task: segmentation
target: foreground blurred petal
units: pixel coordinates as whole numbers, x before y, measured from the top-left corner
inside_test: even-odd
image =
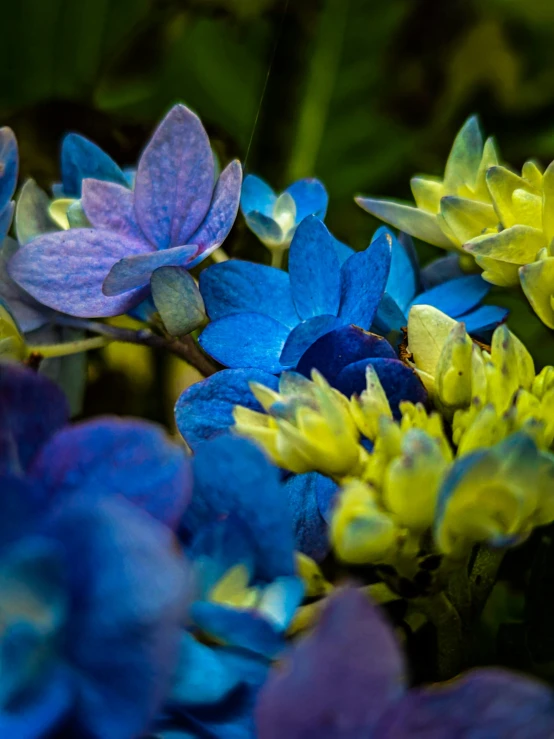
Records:
[[[292,518],[295,543],[295,548],[319,562],[326,556],[330,548],[326,523],[320,514],[319,505],[320,489],[327,490],[328,488],[337,489],[337,484],[332,480],[315,472],[298,475],[291,475],[284,484],[284,490],[287,496]]]
[[[353,589],[347,589],[333,597],[329,602],[314,632],[295,647],[283,668],[275,670],[261,691],[256,711],[256,719],[259,739],[303,739],[308,736],[316,736],[320,739],[338,739],[370,736],[376,724],[389,705],[400,697],[403,690],[404,664],[393,634],[378,609],[371,604],[365,595]]]

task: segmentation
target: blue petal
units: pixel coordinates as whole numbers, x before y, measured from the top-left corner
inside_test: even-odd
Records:
[[[436,259],[427,264],[421,271],[422,286],[426,290],[430,289],[440,284],[464,275],[464,273],[460,266],[460,262],[458,254],[452,254],[447,256]]]
[[[56,310],[80,317],[97,317],[120,315],[142,301],[145,291],[138,289],[116,297],[108,297],[102,291],[103,283],[114,264],[123,258],[135,254],[143,254],[146,248],[143,242],[125,237],[111,231],[96,229],[73,229],[40,236],[18,250],[11,260],[8,267],[10,276],[38,301]]]
[[[134,193],[126,187],[114,183],[91,179],[83,180],[81,203],[86,216],[93,227],[98,228],[104,228],[148,243],[146,238],[136,220],[134,205]],[[145,252],[151,249],[147,246]]]
[[[4,209],[0,211],[0,245],[2,244],[6,236],[10,229],[13,217],[15,207],[15,203],[12,201],[7,204]]]
[[[192,268],[204,260],[223,243],[231,229],[236,218],[239,202],[242,177],[242,169],[238,160],[234,160],[226,167],[217,180],[209,209],[204,220],[196,232],[189,238],[189,242],[199,247],[197,253],[188,266]]]
[[[18,250],[18,243],[8,237],[0,248],[0,300],[9,310],[23,333],[28,333],[44,326],[49,320],[52,314],[51,310],[37,301],[21,288],[10,276],[8,272],[8,265],[12,257]]]
[[[0,549],[4,548],[13,542],[20,540],[22,536],[34,531],[38,522],[45,512],[39,503],[44,502],[40,484],[35,481],[8,474],[0,474],[0,488],[2,492],[0,499]]]
[[[299,224],[308,216],[313,214],[323,221],[326,214],[328,202],[328,195],[325,188],[321,182],[314,178],[307,178],[298,181],[289,186],[286,190],[294,199],[296,206],[296,223]]]
[[[263,243],[267,241],[277,243],[281,243],[285,237],[280,226],[272,217],[254,211],[245,215],[245,220],[250,229],[254,232]]]
[[[390,270],[385,290],[388,295],[392,297],[402,312],[405,312],[408,306],[415,296],[417,289],[417,274],[412,260],[408,252],[404,246],[389,229],[382,227],[376,233],[374,238],[380,236],[385,233],[390,236],[392,243],[392,250]]]
[[[376,332],[385,336],[393,332],[399,332],[401,328],[407,326],[407,319],[404,313],[391,296],[385,293],[380,303],[372,324],[371,329]]]
[[[221,364],[231,368],[253,368],[276,374],[288,368],[280,364],[280,357],[289,334],[289,329],[269,316],[256,313],[240,313],[226,316],[208,325],[198,339],[203,349]]]
[[[300,322],[293,304],[288,274],[282,270],[260,264],[232,259],[209,267],[200,273],[199,284],[208,314],[212,321],[231,314],[255,311],[273,318],[289,328],[293,328]]]
[[[190,532],[197,531],[201,526],[232,515],[242,523],[256,544],[257,554],[256,571],[261,578],[271,580],[278,576],[293,574],[294,570],[293,552],[294,546],[291,519],[276,467],[272,465],[259,448],[249,441],[231,436],[223,436],[197,445],[193,459],[194,475],[194,490],[191,503],[184,516],[183,527]]]
[[[176,105],[170,111],[155,131],[138,164],[135,186],[135,210],[140,226],[151,242],[160,249],[189,243],[190,236],[199,228],[209,209],[214,189],[214,160],[208,137],[198,117],[183,105]]]
[[[256,212],[268,217],[273,216],[273,210],[276,200],[276,196],[273,190],[265,181],[258,177],[253,175],[248,175],[243,182],[240,203],[241,211],[246,215]]]
[[[321,515],[318,503],[320,492],[329,488],[336,490],[337,486],[335,482],[315,472],[298,475],[292,475],[283,483],[292,517],[295,542],[295,548],[311,557],[317,561],[321,561],[329,553],[329,546],[327,527]]]
[[[341,267],[351,255],[355,253],[353,249],[333,237],[333,245],[336,253],[339,259]]]
[[[143,421],[112,418],[101,418],[77,424],[57,432],[43,448],[32,464],[30,474],[42,484],[46,496],[52,501],[78,491],[81,497],[98,493],[126,497],[136,505],[171,527],[178,523],[189,501],[192,485],[190,463],[183,450],[171,441],[160,427]]]
[[[457,320],[465,323],[466,331],[473,334],[482,335],[492,330],[506,319],[509,313],[508,309],[502,307],[491,305],[484,305],[469,313],[459,316]]]
[[[288,336],[279,360],[282,365],[295,365],[302,356],[315,341],[326,334],[343,325],[343,321],[331,315],[319,315],[304,321],[295,327]]]
[[[339,488],[337,484],[332,480],[320,475],[321,479],[318,483],[317,490],[317,501],[319,510],[321,515],[327,524],[331,523],[332,514],[335,502],[338,496]]]
[[[262,408],[252,393],[248,383],[257,382],[277,391],[278,381],[274,375],[254,369],[221,370],[208,378],[192,385],[181,394],[175,406],[175,417],[179,431],[189,446],[194,449],[198,443],[226,433],[234,424],[232,412],[237,404],[262,413]]]
[[[75,709],[75,729],[71,736],[138,736],[155,716],[166,693],[168,682],[172,674],[187,602],[187,576],[182,560],[173,549],[172,535],[168,529],[124,500],[109,496],[81,499],[78,495],[56,510],[44,533],[62,544],[68,571],[69,600],[71,609],[64,635],[64,654],[75,675],[79,675],[79,699]]]
[[[13,132],[9,127],[4,127],[0,129],[0,211],[4,210],[14,194],[17,182],[19,163],[17,142]]]
[[[345,367],[336,379],[335,387],[349,398],[355,394],[359,395],[366,387],[366,368],[369,363],[374,367],[388,399],[393,413],[396,418],[400,417],[398,405],[402,400],[410,401],[414,403],[425,403],[427,399],[427,394],[424,387],[416,373],[397,359],[370,359],[356,362]]]
[[[243,611],[212,603],[204,602],[194,602],[191,607],[191,616],[196,625],[208,634],[225,644],[246,649],[256,654],[272,659],[284,650],[285,644],[283,636],[275,630],[271,624],[264,618],[252,611]]]
[[[391,260],[391,237],[386,233],[374,241],[370,245],[365,251],[354,254],[343,264],[341,271],[341,300],[339,316],[349,323],[368,329],[371,325],[384,292],[389,273]]]
[[[187,550],[187,555],[193,566],[197,591],[196,599],[209,599],[209,594],[213,588],[231,568],[240,565],[245,568],[250,578],[253,578],[258,556],[257,545],[249,528],[241,521],[240,517],[232,513],[220,520],[214,520],[204,525],[203,520],[214,518],[210,513],[206,513],[200,501],[198,507],[186,516],[180,530],[182,538],[191,540]]]
[[[480,275],[469,275],[450,280],[420,294],[413,300],[412,305],[429,305],[454,318],[459,316],[469,311],[480,303],[490,290],[491,285],[482,279]]]
[[[116,183],[123,186],[127,185],[125,176],[117,164],[98,146],[84,137],[75,133],[71,133],[65,136],[62,144],[61,159],[62,180],[64,196],[72,198],[80,198],[82,183],[85,178],[89,178]]]
[[[173,680],[169,700],[185,706],[195,706],[210,705],[221,701],[240,684],[240,677],[235,670],[221,661],[216,650],[200,643],[189,634],[184,632],[181,638],[177,671]]]
[[[66,399],[61,389],[45,377],[20,365],[3,363],[0,366],[0,414],[2,421],[0,425],[0,473],[20,473],[28,468],[39,450],[56,431],[65,425],[70,415]]]
[[[18,705],[13,713],[5,709],[0,711],[0,736],[21,739],[42,739],[46,736],[50,736],[57,726],[62,723],[64,716],[69,712],[74,697],[69,672],[59,670],[46,684],[42,692],[35,696],[28,704]]]
[[[113,265],[103,283],[102,289],[104,294],[109,297],[118,296],[131,290],[146,286],[149,282],[153,272],[160,267],[188,265],[192,258],[197,253],[197,247],[193,245],[185,245],[154,252],[145,253],[124,257]]]
[[[345,326],[326,334],[315,342],[303,355],[297,365],[297,371],[305,376],[310,377],[312,369],[318,369],[332,386],[342,369],[352,363],[363,359],[380,357],[396,359],[397,355],[391,345],[382,337],[364,331],[354,326]]]
[[[322,222],[314,216],[307,216],[296,230],[289,250],[289,273],[293,299],[298,314],[303,320],[324,314],[337,316],[341,295],[341,279],[340,263],[333,244],[333,238]]]

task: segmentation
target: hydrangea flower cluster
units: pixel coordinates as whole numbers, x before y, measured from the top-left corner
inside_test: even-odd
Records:
[[[538,547],[547,546],[554,521],[554,366],[538,368],[523,341],[509,329],[507,310],[486,302],[490,287],[520,285],[544,323],[554,328],[551,282],[550,171],[527,162],[520,177],[500,164],[493,140],[483,142],[475,117],[466,122],[454,145],[443,180],[419,176],[411,182],[417,207],[359,198],[360,205],[397,228],[380,227],[365,250],[355,251],[334,237],[324,223],[329,198],[316,178],[293,183],[281,194],[233,161],[219,172],[205,129],[192,110],[177,104],[156,129],[134,168],[123,169],[94,143],[73,132],[62,143],[60,180],[48,194],[28,179],[17,194],[18,148],[12,131],[0,128],[0,476],[3,509],[0,525],[0,734],[23,739],[86,737],[97,739],[232,739],[519,737],[554,737],[554,693],[547,683],[552,674],[537,659],[511,660],[482,649],[483,633],[492,644],[508,626],[528,644],[537,595],[529,563]],[[139,344],[174,353],[204,376],[181,393],[174,410],[181,441],[143,420],[101,416],[73,422],[85,377],[84,353],[112,342]],[[232,258],[221,249],[240,208],[247,224],[271,253],[271,266]],[[412,236],[455,252],[421,268]],[[111,319],[133,317],[134,328]],[[517,561],[517,577],[504,563]],[[525,668],[529,677],[506,667]]]

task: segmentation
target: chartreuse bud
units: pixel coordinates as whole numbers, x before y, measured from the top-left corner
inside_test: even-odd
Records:
[[[237,564],[229,569],[214,586],[208,594],[208,599],[213,602],[229,606],[240,608],[250,608],[254,607],[259,599],[259,593],[257,589],[253,587],[249,587],[250,577],[250,573],[247,567],[241,564]]]
[[[333,512],[330,531],[331,541],[335,552],[340,559],[351,564],[359,564],[383,562],[392,557],[398,546],[401,531],[388,513],[381,509],[377,502],[375,490],[360,480],[351,480],[342,488]]]
[[[364,436],[373,441],[377,436],[379,428],[379,421],[382,416],[392,419],[392,412],[385,392],[383,389],[378,376],[372,365],[368,365],[366,369],[366,389],[358,396],[354,395],[350,401],[350,408],[351,414],[357,426]]]
[[[235,427],[238,433],[253,439],[262,445],[278,465],[297,473],[316,470],[335,478],[358,473],[362,468],[367,454],[359,442],[360,433],[351,415],[348,400],[328,384],[320,374],[314,369],[311,382],[294,374],[283,373],[280,384],[284,392],[277,393],[257,383],[251,383],[252,392],[267,412],[269,417],[240,407],[234,409]]]
[[[0,301],[0,359],[9,359],[18,361],[22,361],[28,355],[28,351],[25,340],[19,328],[15,319],[4,305]]]
[[[423,430],[413,428],[406,433],[402,441],[401,454],[389,464],[384,477],[383,494],[383,502],[387,510],[391,512],[399,524],[413,531],[422,532],[433,524],[437,498],[442,481],[450,465],[450,459],[443,454],[440,444]]]
[[[434,393],[437,367],[441,354],[451,332],[457,325],[456,321],[432,306],[422,305],[416,305],[411,308],[408,317],[408,350],[412,355],[415,369],[426,388],[430,393]]]
[[[486,543],[498,547],[510,546],[524,540],[535,526],[546,524],[554,520],[554,458],[551,454],[539,451],[534,441],[524,433],[516,433],[492,448],[473,453],[458,460],[453,466],[443,484],[439,495],[435,523],[435,538],[439,550],[451,557],[463,557],[475,543]]]
[[[442,349],[436,368],[436,392],[444,406],[451,407],[464,407],[470,404],[472,393],[472,369],[473,343],[466,331],[463,323],[457,323],[451,330]]]
[[[473,116],[466,121],[455,140],[446,164],[444,178],[421,176],[412,178],[411,185],[416,207],[397,202],[371,198],[356,198],[357,203],[368,212],[407,233],[437,246],[449,249],[460,249],[466,241],[488,229],[496,229],[498,222],[487,185],[486,174],[490,167],[498,164],[498,155],[493,139],[483,142],[477,118]]]

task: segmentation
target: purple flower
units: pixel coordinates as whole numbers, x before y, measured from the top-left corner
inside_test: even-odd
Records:
[[[287,660],[275,670],[261,691],[256,709],[257,739],[312,739],[453,739],[494,739],[546,739],[554,735],[554,697],[549,687],[501,669],[477,669],[450,683],[408,690],[405,665],[394,634],[381,612],[359,591],[349,588],[335,595],[329,602],[315,631],[297,645]]]
[[[157,268],[165,266],[193,267],[221,245],[232,227],[239,204],[242,174],[239,161],[232,161],[214,183],[214,160],[207,135],[198,117],[181,104],[171,110],[155,132],[139,160],[134,191],[116,183],[91,179],[83,181],[82,206],[93,228],[76,229],[39,236],[16,253],[10,262],[9,269],[12,278],[38,301],[52,308],[75,316],[94,317],[118,315],[138,305],[148,293],[150,278]]]

